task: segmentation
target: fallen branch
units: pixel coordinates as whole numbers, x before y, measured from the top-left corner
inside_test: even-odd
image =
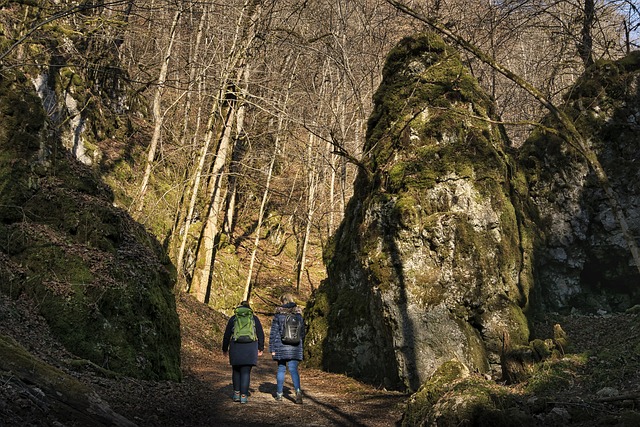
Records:
[[[597,402],[611,402],[627,400],[640,400],[640,391],[637,391],[629,393],[613,396],[601,397],[596,399]]]

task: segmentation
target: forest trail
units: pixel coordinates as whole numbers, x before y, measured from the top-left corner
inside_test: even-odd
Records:
[[[274,400],[276,364],[267,353],[260,357],[259,363],[252,373],[249,404],[234,403],[231,398],[231,369],[226,358],[221,351],[221,339],[227,318],[187,296],[180,296],[178,303],[182,333],[182,362],[184,377],[182,382],[146,382],[130,379],[115,380],[100,378],[91,381],[101,388],[100,394],[114,410],[133,421],[140,427],[173,426],[362,426],[380,427],[397,425],[401,418],[408,395],[376,388],[347,377],[300,366],[301,382],[305,397],[303,405],[296,405],[290,398],[278,403]],[[577,354],[590,354],[582,363],[580,357],[567,358],[557,365],[558,372],[557,382],[550,377],[544,396],[559,405],[590,402],[593,417],[606,417],[628,409],[615,405],[604,406],[597,402],[597,391],[606,386],[627,393],[640,391],[640,373],[638,356],[633,350],[639,324],[637,315],[550,315],[545,321],[538,324],[536,335],[543,337],[553,336],[554,324],[560,324],[567,333]],[[570,382],[564,382],[563,368],[576,362],[582,366],[577,370],[568,371]],[[270,315],[264,312],[260,316],[267,335],[270,327]],[[291,381],[288,373],[285,384],[285,395],[291,392]],[[584,424],[577,418],[571,425],[581,426],[594,425],[588,420]],[[602,379],[594,382],[595,377]]]
[[[283,401],[277,402],[274,398],[276,387],[276,364],[266,350],[252,371],[249,400],[247,404],[232,402],[231,368],[221,350],[221,332],[226,324],[226,319],[218,313],[196,302],[187,296],[180,296],[177,308],[181,317],[183,381],[179,383],[143,381],[128,378],[116,380],[102,379],[96,383],[102,389],[98,392],[114,410],[142,427],[205,426],[362,426],[380,427],[396,425],[401,418],[407,394],[378,389],[342,375],[329,373],[300,366],[301,385],[304,395],[303,404],[294,404],[290,375],[286,376]],[[270,316],[260,315],[268,339]]]
[[[265,426],[394,426],[401,416],[401,404],[406,397],[399,394],[375,390],[344,377],[310,369],[300,368],[302,387],[304,391],[303,405],[295,404],[289,373],[285,382],[284,399],[281,403],[274,400],[276,363],[265,353],[260,359],[258,366],[253,369],[249,400],[247,404],[234,403],[231,399],[232,392],[230,368],[226,359],[222,356],[215,356],[209,366],[201,367],[191,373],[195,380],[211,386],[211,416],[216,419],[212,425],[221,426],[250,425]]]

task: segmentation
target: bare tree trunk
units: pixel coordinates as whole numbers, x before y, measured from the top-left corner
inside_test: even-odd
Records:
[[[314,142],[316,137],[313,133],[309,133],[308,151],[307,180],[307,203],[305,215],[305,228],[296,264],[297,269],[296,273],[296,289],[299,293],[304,272],[306,267],[306,255],[309,243],[312,224],[315,210],[317,183],[317,159],[314,158],[313,153]]]
[[[296,71],[297,60],[296,58],[294,65],[281,109],[278,120],[274,145],[273,152],[267,173],[265,186],[258,215],[258,223],[255,232],[254,246],[250,260],[244,294],[244,300],[249,300],[252,287],[253,268],[260,241],[261,229],[264,218],[267,201],[268,201],[271,181],[276,160],[280,151],[280,142],[284,127],[284,121],[287,109],[292,86]]]
[[[252,287],[251,288],[253,273],[253,269],[257,253],[259,246],[261,229],[264,217],[266,206],[269,196],[270,185],[273,174],[273,171],[279,148],[279,135],[276,136],[275,144],[271,160],[268,168],[265,186],[258,215],[258,221],[255,232],[254,246],[252,252],[248,269],[243,300],[249,300]]]
[[[199,72],[198,60],[204,27],[208,14],[208,9],[206,5],[201,14],[195,40],[195,44],[191,47],[189,64],[190,62],[189,79],[187,83],[186,96],[183,118],[183,124],[180,137],[183,147],[189,146],[198,136],[202,112],[202,108],[199,105],[196,115],[196,119],[195,128],[191,134],[189,132],[189,126],[192,108],[193,89],[196,84],[200,87],[200,82],[197,81]],[[191,155],[189,155],[189,163],[184,172],[184,185],[185,189],[181,193],[181,197],[176,210],[173,226],[169,236],[170,241],[175,240],[175,235],[183,224],[185,236],[188,233],[189,222],[183,222],[183,217],[187,215],[188,210],[191,206],[185,206],[190,194],[193,192],[190,184],[203,168],[199,168],[192,176],[191,165]],[[180,281],[180,275],[182,271],[182,261],[185,249],[181,247],[178,256],[180,261],[177,266],[178,277],[177,286]],[[175,250],[175,244],[171,244],[172,251]],[[196,151],[193,149],[189,148],[189,153]],[[195,156],[197,161],[199,156]]]
[[[138,213],[142,211],[145,196],[152,169],[153,164],[161,134],[161,130],[163,125],[163,115],[161,109],[161,104],[162,94],[167,75],[169,62],[171,58],[171,54],[175,36],[176,29],[182,12],[178,8],[174,16],[170,30],[169,37],[169,41],[164,56],[154,97],[153,106],[154,130],[148,152],[145,170],[141,186],[137,198],[138,205],[136,209]]]
[[[584,0],[584,9],[583,24],[580,43],[578,47],[578,51],[585,67],[586,68],[590,66],[594,63],[593,58],[593,41],[592,32],[595,16],[595,9],[594,0]]]
[[[226,207],[225,212],[225,218],[222,231],[230,236],[234,233],[235,222],[237,195],[237,182],[238,180],[236,174],[238,172],[237,167],[235,164],[235,159],[232,158],[231,162],[229,179],[228,182],[228,189],[225,204]],[[234,148],[234,153],[237,146],[235,143]]]
[[[218,233],[218,220],[222,197],[223,170],[230,150],[231,132],[236,111],[233,105],[229,111],[223,130],[222,136],[217,150],[214,163],[211,172],[212,179],[208,194],[210,202],[208,207],[204,229],[202,233],[201,241],[197,255],[196,273],[193,278],[192,291],[196,294],[196,298],[203,303],[208,303],[210,293],[213,267],[215,239]]]
[[[245,132],[244,127],[244,122],[246,111],[246,103],[242,102],[239,108],[236,123],[236,141],[232,155],[229,174],[225,206],[226,206],[222,231],[231,235],[234,225],[235,212],[237,197],[237,175],[240,169],[237,163],[241,160],[237,157],[241,155],[238,151],[238,142],[242,140]],[[241,100],[245,100],[247,96],[247,91],[249,72],[245,72],[245,84]]]
[[[218,101],[213,104],[208,121],[204,144],[199,153],[198,165],[194,173],[194,178],[191,193],[191,197],[184,223],[185,223],[185,232],[182,237],[177,259],[178,278],[185,275],[180,272],[184,272],[184,258],[188,237],[187,229],[192,220],[198,198],[200,183],[211,143],[215,137],[220,141],[224,140],[224,132],[229,132],[229,139],[232,124],[229,115],[235,113],[233,107],[225,114],[223,105],[229,100],[226,94],[231,81],[231,74],[238,69],[238,63],[243,62],[254,36],[250,35],[242,40],[243,29],[246,25],[247,12],[253,4],[246,1],[242,12],[238,19],[228,61],[225,65],[220,83]],[[193,273],[193,283],[187,285],[187,292],[193,287],[197,290],[201,285],[203,274]],[[218,114],[222,117],[224,122],[220,137],[216,137],[215,119]],[[196,254],[196,270],[202,262],[197,260],[202,256],[200,245]],[[210,267],[209,265],[204,275],[209,275]],[[255,17],[255,9],[250,17]],[[213,259],[212,253],[209,257],[209,260]],[[211,241],[211,251],[213,247],[213,241]],[[208,200],[212,200],[211,193]],[[201,236],[205,233],[203,229]],[[212,195],[214,200],[216,195]],[[204,299],[204,290],[202,294]],[[208,278],[205,283],[209,282]]]
[[[184,256],[189,233],[188,232],[189,226],[193,218],[198,195],[198,191],[200,184],[210,146],[215,134],[214,126],[217,109],[217,105],[213,107],[208,119],[207,128],[208,130],[205,136],[204,141],[199,153],[197,165],[195,169],[190,192],[191,196],[184,223],[184,232],[182,236],[181,242],[176,263],[178,277],[181,277],[184,270]]]

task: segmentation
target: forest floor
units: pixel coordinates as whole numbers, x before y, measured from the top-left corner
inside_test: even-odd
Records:
[[[181,382],[159,381],[145,381],[129,378],[108,378],[91,369],[72,368],[63,361],[73,358],[51,335],[45,322],[27,301],[16,301],[0,295],[0,332],[12,337],[33,354],[50,364],[58,367],[94,389],[112,409],[140,427],[209,426],[395,426],[401,419],[409,395],[373,387],[342,375],[328,373],[302,366],[301,373],[304,401],[302,405],[293,403],[290,376],[285,384],[285,401],[275,402],[275,362],[265,353],[252,373],[249,401],[246,405],[231,401],[231,369],[221,351],[221,338],[227,319],[223,315],[185,295],[178,297],[177,306],[181,321],[183,378]],[[544,408],[537,409],[539,425],[588,426],[606,425],[625,426],[639,425],[638,404],[640,397],[640,317],[636,314],[619,315],[553,316],[539,325],[541,335],[550,335],[554,323],[561,323],[576,353],[589,355],[577,368],[564,372],[544,383]],[[11,391],[0,385],[0,426],[63,426],[59,423],[51,424],[37,407],[18,390]],[[627,399],[604,399],[599,391],[613,389]],[[264,313],[261,317],[265,331],[269,331],[270,315]],[[570,416],[551,424],[552,417],[558,413]],[[529,398],[524,405],[529,406],[535,401]],[[547,366],[549,373],[553,373],[553,366]]]
[[[291,383],[288,373],[285,384],[285,399],[280,402],[274,401],[276,365],[266,351],[252,372],[249,403],[241,404],[232,402],[231,369],[227,359],[221,352],[221,338],[227,319],[221,314],[186,295],[178,297],[177,306],[181,321],[183,378],[181,382],[161,381],[145,381],[126,377],[108,378],[93,369],[81,369],[67,365],[64,360],[74,359],[50,333],[47,324],[27,300],[14,301],[0,293],[0,332],[11,336],[34,355],[89,385],[113,410],[141,427],[260,426],[393,426],[400,420],[407,394],[378,389],[342,375],[332,374],[300,366],[300,374],[304,395],[303,404],[295,404],[292,398]],[[51,423],[51,419],[29,399],[27,391],[4,389],[0,383],[0,426],[69,426],[69,424]],[[270,316],[260,315],[267,336],[270,326]]]

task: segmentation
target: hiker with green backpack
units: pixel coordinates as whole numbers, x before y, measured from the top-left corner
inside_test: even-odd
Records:
[[[228,321],[223,338],[222,349],[224,355],[228,354],[230,363],[232,367],[233,402],[247,403],[248,399],[251,371],[253,366],[257,365],[258,357],[263,354],[265,339],[264,332],[259,319],[253,312],[247,300],[242,302],[234,311],[234,315]]]

